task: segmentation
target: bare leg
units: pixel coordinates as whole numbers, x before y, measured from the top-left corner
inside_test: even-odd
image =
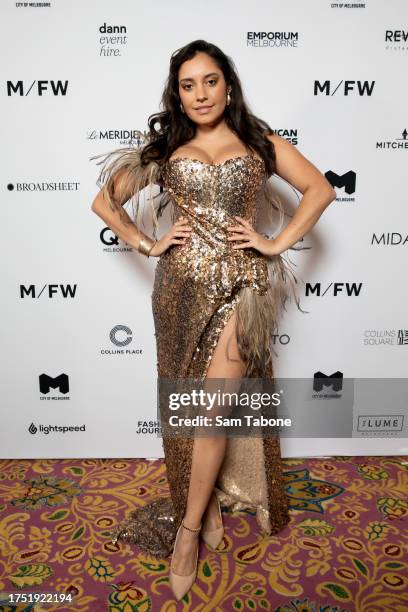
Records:
[[[226,436],[220,436],[214,437],[196,437],[194,443],[187,508],[184,518],[184,522],[187,527],[195,528],[199,526],[206,510],[207,525],[209,529],[220,527],[216,501],[213,496],[215,482],[224,457],[227,441]],[[240,356],[238,350],[235,332],[236,315],[235,311],[230,317],[220,336],[219,340],[215,348],[207,374],[207,378],[242,378],[245,371],[245,365]],[[196,549],[198,545],[198,535],[185,529],[181,529],[177,546],[177,552],[173,554],[174,566],[174,572],[181,574],[190,574],[194,568]]]

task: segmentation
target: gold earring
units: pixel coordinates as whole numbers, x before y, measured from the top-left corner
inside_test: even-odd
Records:
[[[180,108],[183,114],[184,113],[185,113],[184,109],[182,105],[182,103],[180,103]]]
[[[231,99],[230,92],[227,92],[227,100],[226,104],[229,105],[230,105]]]

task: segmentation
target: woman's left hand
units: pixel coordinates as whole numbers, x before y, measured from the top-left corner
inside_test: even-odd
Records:
[[[269,256],[280,254],[280,252],[276,247],[274,239],[268,239],[262,236],[254,230],[250,222],[238,216],[234,216],[237,221],[237,225],[232,225],[227,228],[231,235],[226,239],[229,241],[233,241],[244,240],[245,242],[238,244],[233,244],[232,247],[233,250],[248,248],[254,248],[264,255]]]

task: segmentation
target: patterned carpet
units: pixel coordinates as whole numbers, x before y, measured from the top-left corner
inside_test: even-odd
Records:
[[[277,536],[261,537],[252,511],[223,514],[226,533],[220,552],[214,552],[201,542],[198,578],[192,591],[178,604],[172,597],[168,582],[169,560],[157,561],[129,545],[118,542],[114,547],[109,541],[108,531],[115,522],[133,509],[136,500],[141,504],[168,491],[164,461],[102,459],[68,460],[0,460],[0,610],[57,610],[129,612],[188,610],[200,611],[267,610],[274,612],[408,612],[408,576],[407,569],[408,463],[406,457],[335,457],[327,459],[288,459],[284,461],[287,492],[291,506],[291,524]],[[20,604],[10,608],[5,593],[70,593],[74,599],[73,604]]]

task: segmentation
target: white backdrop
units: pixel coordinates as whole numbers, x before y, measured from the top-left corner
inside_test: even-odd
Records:
[[[97,166],[88,157],[125,145],[134,130],[146,130],[147,116],[157,111],[172,51],[199,37],[219,45],[235,62],[251,110],[299,148],[321,171],[335,176],[337,197],[304,240],[313,250],[290,255],[305,283],[320,284],[321,295],[301,295],[307,316],[290,306],[276,341],[275,373],[281,377],[312,377],[317,370],[329,375],[339,370],[345,378],[406,378],[408,373],[406,160],[408,152],[407,113],[408,4],[403,0],[372,0],[352,5],[319,0],[206,1],[205,5],[177,0],[163,1],[52,0],[44,3],[2,2],[0,9],[2,24],[3,203],[2,394],[1,457],[162,457],[162,445],[154,430],[136,434],[140,421],[156,421],[156,361],[151,296],[156,259],[149,260],[127,248],[89,208],[96,193]],[[408,439],[390,435],[385,437],[282,440],[283,456],[407,453]],[[78,427],[76,431],[48,431],[49,426]],[[370,416],[373,409],[363,403],[355,409]],[[341,178],[355,171],[355,185]],[[344,283],[336,296],[334,283]]]

